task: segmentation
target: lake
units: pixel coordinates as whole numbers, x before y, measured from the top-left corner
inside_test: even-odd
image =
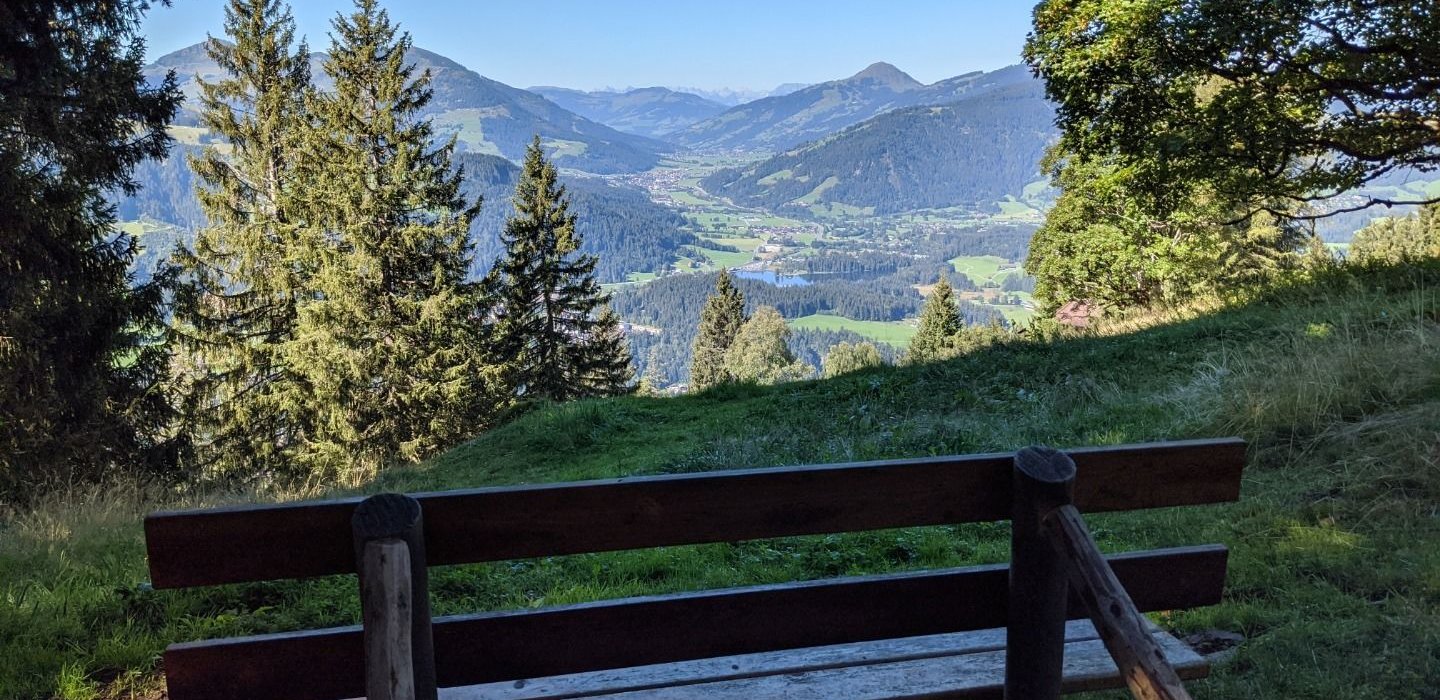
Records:
[[[735,270],[732,274],[738,278],[765,282],[780,287],[796,287],[811,285],[811,281],[802,276],[783,275],[774,270]]]

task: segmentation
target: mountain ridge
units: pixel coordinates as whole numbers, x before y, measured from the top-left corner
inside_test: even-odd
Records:
[[[532,86],[527,91],[538,94],[570,111],[620,131],[663,140],[665,135],[720,113],[728,108],[724,105],[693,94],[657,86],[633,88],[622,91],[607,90],[585,91],[553,86]]]
[[[826,136],[891,110],[920,105],[942,104],[1009,85],[1034,81],[1027,67],[1015,65],[988,72],[973,71],[925,85],[891,64],[880,62],[871,65],[849,77],[810,86],[782,96],[764,98],[734,107],[718,115],[670,135],[671,140],[686,147],[703,150],[758,150],[783,151]]]
[[[514,161],[523,159],[524,150],[534,135],[540,134],[557,165],[600,174],[642,171],[654,166],[662,155],[675,149],[670,144],[641,135],[626,133],[571,112],[539,95],[490,79],[446,56],[414,46],[406,57],[420,71],[431,70],[434,98],[423,115],[433,117],[438,135],[455,135],[463,151],[499,155]],[[167,72],[174,69],[186,100],[174,123],[183,126],[199,126],[196,104],[200,79],[212,80],[220,77],[219,67],[205,54],[204,41],[160,56],[142,70],[147,79],[155,83]],[[331,83],[323,70],[324,52],[310,53],[312,79],[322,91]]]
[[[708,192],[729,198],[739,205],[760,207],[781,215],[835,205],[867,209],[879,214],[957,206],[990,210],[1006,197],[1022,198],[1028,184],[1042,180],[1038,165],[1045,150],[1057,135],[1053,125],[1054,108],[1045,100],[1042,85],[1033,80],[990,90],[947,104],[906,107],[883,113],[828,136],[741,168],[719,170],[700,182]]]

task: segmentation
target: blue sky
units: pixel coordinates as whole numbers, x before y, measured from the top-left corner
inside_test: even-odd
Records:
[[[1018,62],[1033,3],[1020,0],[708,0],[409,0],[384,3],[419,46],[441,53],[489,77],[515,86],[556,85],[586,89],[654,85],[769,89],[786,82],[812,83],[847,76],[876,61],[889,61],[925,83],[973,70],[989,70]],[[172,7],[154,6],[144,28],[152,59],[221,32],[222,0],[173,0]],[[299,32],[308,38],[313,50],[325,50],[330,17],[352,6],[348,0],[295,0],[292,4]]]

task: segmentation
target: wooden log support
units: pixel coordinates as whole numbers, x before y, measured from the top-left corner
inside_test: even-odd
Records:
[[[363,616],[366,688],[368,700],[438,700],[428,589],[428,577],[421,506],[415,499],[399,494],[380,494],[366,499],[356,507],[351,522],[360,587]]]
[[[1190,700],[1190,696],[1162,650],[1148,630],[1145,621],[1097,547],[1078,510],[1072,505],[1064,505],[1051,512],[1044,520],[1045,531],[1068,569],[1071,584],[1089,612],[1095,627],[1134,697],[1144,700]]]
[[[1072,502],[1076,466],[1064,453],[1045,447],[1028,447],[1015,454],[1013,468],[1012,549],[1008,598],[1007,654],[1004,697],[1008,700],[1053,700],[1060,697],[1063,672],[1064,635],[1067,603],[1067,576],[1064,562],[1056,555],[1043,530],[1043,519],[1054,509]]]
[[[412,599],[409,550],[403,541],[395,538],[370,541],[365,546],[361,568],[364,577],[362,586],[368,593],[363,600],[364,642],[367,700],[415,700],[411,609]]]

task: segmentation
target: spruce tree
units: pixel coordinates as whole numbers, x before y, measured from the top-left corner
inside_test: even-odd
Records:
[[[163,326],[163,274],[148,284],[133,288],[128,270],[137,253],[136,240],[115,226],[114,208],[104,201],[107,191],[136,192],[132,169],[143,160],[164,157],[170,144],[165,129],[180,100],[173,74],[156,87],[147,87],[141,71],[145,48],[139,32],[145,3],[125,0],[104,3],[15,0],[0,10],[0,501],[24,499],[45,486],[104,477],[114,472],[164,469],[171,464],[165,438],[170,406],[156,386],[165,373],[166,351],[154,332]]]
[[[300,140],[305,130],[304,96],[309,86],[308,50],[303,43],[295,46],[292,14],[279,0],[230,0],[225,12],[226,41],[210,38],[206,50],[224,75],[215,82],[201,82],[201,123],[226,142],[224,147],[212,145],[190,163],[202,183],[197,196],[210,225],[200,231],[193,247],[176,253],[187,282],[176,295],[173,331],[179,350],[177,376],[185,398],[185,412],[201,465],[213,473],[242,476],[285,471],[291,467],[291,454],[306,432],[299,400],[308,392],[303,380],[284,360],[280,349],[293,338],[297,301],[308,294],[307,272],[314,266],[298,173]]]
[[[735,285],[727,270],[722,269],[717,278],[715,293],[708,297],[703,309],[692,351],[690,374],[690,391],[698,391],[723,383],[730,379],[725,368],[725,355],[746,319],[744,311],[744,296]]]
[[[635,390],[634,373],[627,341],[621,329],[619,317],[607,304],[600,313],[590,343],[580,346],[586,350],[578,354],[577,360],[583,367],[584,379],[581,383],[583,392],[591,396],[615,396],[629,393]]]
[[[596,256],[579,253],[580,237],[564,186],[559,184],[557,169],[545,158],[538,135],[528,148],[513,202],[515,210],[500,235],[506,251],[487,278],[497,331],[497,348],[513,363],[511,380],[520,397],[559,401],[613,393],[631,381],[628,376],[619,381],[630,362],[624,344],[616,339],[618,332],[614,318],[596,313],[610,301],[595,279]]]
[[[363,477],[397,461],[418,461],[487,427],[500,407],[500,370],[487,354],[489,343],[480,314],[480,288],[466,279],[472,256],[467,230],[480,205],[461,196],[462,173],[451,165],[455,140],[436,147],[431,120],[422,116],[432,97],[429,72],[416,76],[406,57],[412,42],[372,0],[357,0],[354,13],[333,19],[332,45],[324,66],[335,85],[329,93],[312,95],[313,128],[307,131],[310,155],[305,172],[307,208],[323,235],[309,294],[299,307],[295,334],[282,348],[287,364],[305,378],[308,389],[301,411],[314,424],[295,457],[309,474]]]
[[[962,327],[952,288],[947,279],[942,276],[929,294],[921,313],[916,334],[912,337],[906,357],[906,364],[917,364],[943,359],[950,355],[953,339]]]

